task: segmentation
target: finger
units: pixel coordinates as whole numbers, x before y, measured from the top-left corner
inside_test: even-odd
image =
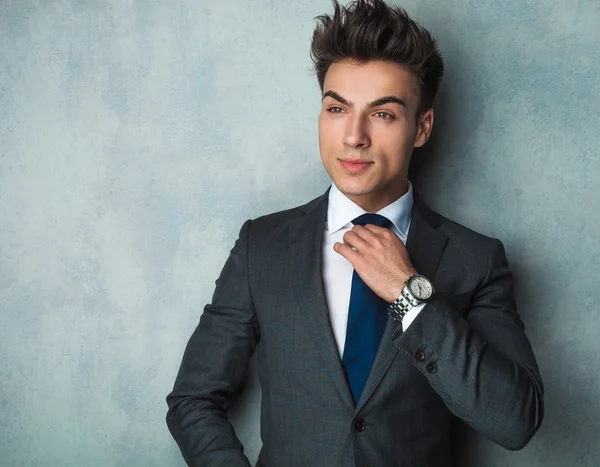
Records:
[[[388,228],[384,228],[373,224],[368,224],[363,228],[374,234],[380,234],[386,232],[388,232],[392,231]]]
[[[372,224],[368,224],[365,228],[366,230],[379,239],[384,239],[388,238],[393,240],[398,238],[394,232],[389,229],[383,228]]]
[[[343,239],[344,243],[359,250],[361,249],[364,250],[368,245],[368,243],[355,232],[351,230],[343,234]]]
[[[364,226],[358,225],[356,225],[349,231],[352,232],[358,236],[364,241],[368,243],[372,242],[374,237],[374,232],[371,231]]]
[[[357,259],[359,254],[349,246],[343,243],[337,242],[333,245],[334,251],[341,255],[349,261],[354,265],[354,263]]]

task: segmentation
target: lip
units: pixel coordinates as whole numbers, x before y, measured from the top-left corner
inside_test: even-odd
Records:
[[[353,174],[359,174],[367,170],[373,163],[373,162],[359,160],[357,159],[339,159],[342,166],[348,173]]]

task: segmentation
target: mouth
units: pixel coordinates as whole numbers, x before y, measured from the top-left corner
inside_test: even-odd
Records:
[[[339,159],[340,162],[345,171],[351,174],[359,174],[367,170],[373,163],[373,162],[356,159]]]

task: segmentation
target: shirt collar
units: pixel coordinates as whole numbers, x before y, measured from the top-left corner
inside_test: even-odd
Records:
[[[328,234],[332,234],[351,223],[353,219],[367,212],[344,195],[337,187],[334,182],[331,187],[328,198],[327,227]],[[401,197],[392,203],[377,212],[377,213],[389,219],[393,224],[398,233],[406,239],[408,234],[414,201],[412,184],[408,180],[408,191]]]

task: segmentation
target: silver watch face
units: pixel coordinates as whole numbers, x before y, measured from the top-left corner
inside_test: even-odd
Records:
[[[409,281],[407,285],[410,291],[414,297],[418,300],[425,301],[430,299],[434,292],[433,287],[431,283],[426,277],[418,275],[414,275]]]

